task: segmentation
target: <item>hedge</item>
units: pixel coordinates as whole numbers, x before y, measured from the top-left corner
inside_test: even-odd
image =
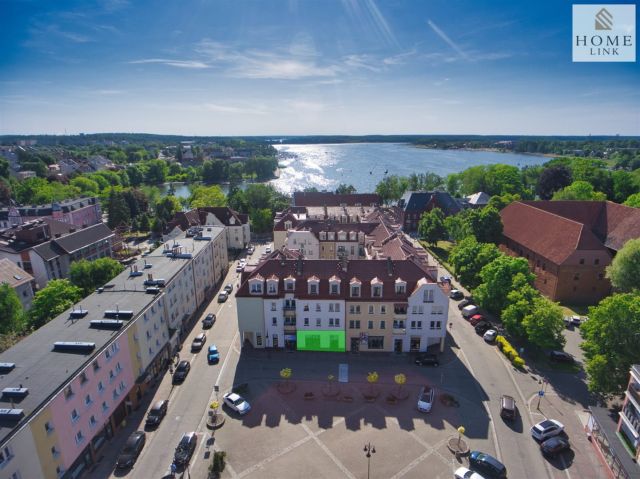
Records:
[[[514,367],[519,368],[523,368],[526,362],[521,358],[516,350],[503,336],[499,335],[496,339],[497,346],[502,352],[511,362]]]

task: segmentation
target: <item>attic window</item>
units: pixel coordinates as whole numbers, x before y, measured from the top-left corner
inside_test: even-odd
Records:
[[[585,262],[584,258],[580,258],[579,263],[580,264],[584,264]]]
[[[331,286],[330,290],[330,294],[335,295],[339,294],[339,284],[337,283],[332,283]]]
[[[354,297],[359,297],[360,295],[360,285],[356,284],[355,284],[351,286],[351,296]]]
[[[599,263],[599,259],[596,258],[594,261],[594,265],[598,265]]]
[[[285,287],[286,291],[293,291],[294,289],[294,282],[293,280],[289,280],[285,282]]]

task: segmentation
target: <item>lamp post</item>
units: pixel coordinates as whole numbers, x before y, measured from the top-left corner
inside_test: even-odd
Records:
[[[364,447],[365,456],[367,457],[368,466],[367,467],[367,479],[370,479],[370,462],[372,454],[376,454],[375,446],[371,445],[370,441]]]

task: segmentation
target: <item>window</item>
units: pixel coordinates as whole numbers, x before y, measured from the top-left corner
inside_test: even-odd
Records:
[[[64,391],[64,396],[67,400],[71,398],[74,394],[72,387],[70,385],[66,387]]]
[[[97,425],[97,421],[94,415],[92,415],[89,420],[89,424],[91,428],[95,427]]]
[[[122,369],[121,364],[118,362],[116,365],[115,370],[117,375]]]
[[[604,278],[604,274],[603,273],[599,273],[598,276],[598,280],[602,280]]]
[[[110,360],[111,356],[111,354],[110,350],[107,349],[105,352],[105,357],[107,361]]]
[[[584,258],[580,258],[579,263],[580,264],[582,264],[580,265],[584,264],[585,261]]]
[[[119,387],[119,391],[122,392],[126,389],[126,385],[124,381],[121,381],[118,387]]]
[[[272,317],[272,326],[277,326],[277,319],[276,317]]]
[[[321,320],[322,319],[318,318],[316,320],[316,327],[321,327]]]
[[[437,329],[441,329],[441,321],[430,321],[430,329],[432,330]]]
[[[355,329],[355,322],[354,320],[350,320],[349,323],[349,329]]]
[[[442,306],[433,305],[431,308],[431,314],[434,315],[440,315],[444,314],[444,307]]]
[[[293,291],[294,289],[294,282],[290,280],[285,282],[285,289],[288,291]]]
[[[7,446],[0,450],[0,467],[4,466],[7,463],[14,457],[14,455],[10,447],[11,446]]]
[[[88,380],[86,373],[82,372],[80,375],[80,381],[81,385],[85,384]]]
[[[276,311],[276,302],[271,302],[271,311]]]
[[[368,339],[368,349],[370,349],[377,350],[384,349],[384,337],[382,336],[369,336]]]
[[[334,305],[333,303],[329,303],[329,312],[334,312]]]
[[[253,294],[261,294],[262,292],[262,283],[258,282],[255,282],[251,283],[250,293]]]
[[[90,394],[87,394],[85,397],[85,405],[87,406],[91,405],[91,404],[93,401]]]
[[[351,296],[354,297],[359,297],[360,295],[360,286],[358,285],[353,285],[351,288]]]
[[[368,321],[368,329],[373,329],[373,321],[369,320],[371,321]]]
[[[73,423],[77,422],[80,417],[76,409],[73,409],[71,413],[71,419]]]
[[[386,329],[386,322],[385,320],[381,320],[380,323],[380,329]]]
[[[52,446],[51,449],[51,453],[53,458],[56,459],[59,457],[60,453],[56,446]]]
[[[335,312],[340,312],[340,303],[335,303]]]
[[[332,327],[334,326],[334,322],[333,318],[329,318],[329,326]]]
[[[374,285],[372,289],[372,296],[375,297],[381,297],[382,295],[382,286],[378,285]]]
[[[318,303],[316,303],[316,309],[315,307],[316,312],[321,312],[321,305]]]
[[[48,421],[46,421],[44,426],[47,434],[51,434],[54,430],[55,429],[53,425]]]
[[[596,265],[599,265],[599,259],[596,258],[594,261],[595,266]]]
[[[380,308],[380,314],[386,314],[386,305],[381,305]]]
[[[76,443],[79,444],[83,442],[84,440],[84,436],[82,432],[83,431],[78,431],[78,432],[75,437]]]
[[[393,329],[404,329],[405,327],[405,320],[394,320],[393,323]]]
[[[108,405],[105,400],[104,402],[103,400],[102,406],[102,410],[106,412],[108,409]]]
[[[579,273],[575,273],[573,279],[575,281],[579,281],[580,277]]]
[[[262,346],[262,337],[261,335],[257,335],[256,338],[256,345],[258,346]]]
[[[417,314],[417,305],[413,305],[412,308],[412,314]]]
[[[340,325],[340,318],[335,318],[334,321],[334,325],[335,327],[339,327]]]
[[[318,294],[318,285],[316,284],[310,284],[309,286],[309,290],[310,294],[314,295]]]
[[[115,374],[112,369],[111,371],[110,369],[109,373],[109,377],[110,381],[113,381],[114,377],[115,379]]]
[[[304,326],[309,326],[309,318],[304,318]]]
[[[339,285],[336,283],[332,283],[331,285],[330,294],[339,294]]]
[[[276,292],[276,284],[273,282],[269,282],[268,285],[268,293],[271,294],[275,294]]]
[[[374,314],[374,307],[373,305],[369,305],[368,310],[369,314]]]
[[[303,311],[309,311],[309,306],[308,304],[304,304]]]
[[[424,295],[423,302],[432,302],[434,301],[433,296],[434,291],[431,289],[426,289],[428,290],[424,290]]]

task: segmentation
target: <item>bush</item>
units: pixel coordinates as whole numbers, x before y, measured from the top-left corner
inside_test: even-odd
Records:
[[[210,467],[210,472],[216,474],[222,473],[225,467],[225,463],[226,451],[216,451],[214,453],[212,463]]]
[[[524,367],[525,363],[525,361],[520,357],[518,357],[513,360],[512,361],[513,366],[519,369]]]
[[[519,355],[515,349],[503,336],[499,335],[496,339],[497,346],[502,352],[516,368],[521,368],[525,366],[525,362]]]

